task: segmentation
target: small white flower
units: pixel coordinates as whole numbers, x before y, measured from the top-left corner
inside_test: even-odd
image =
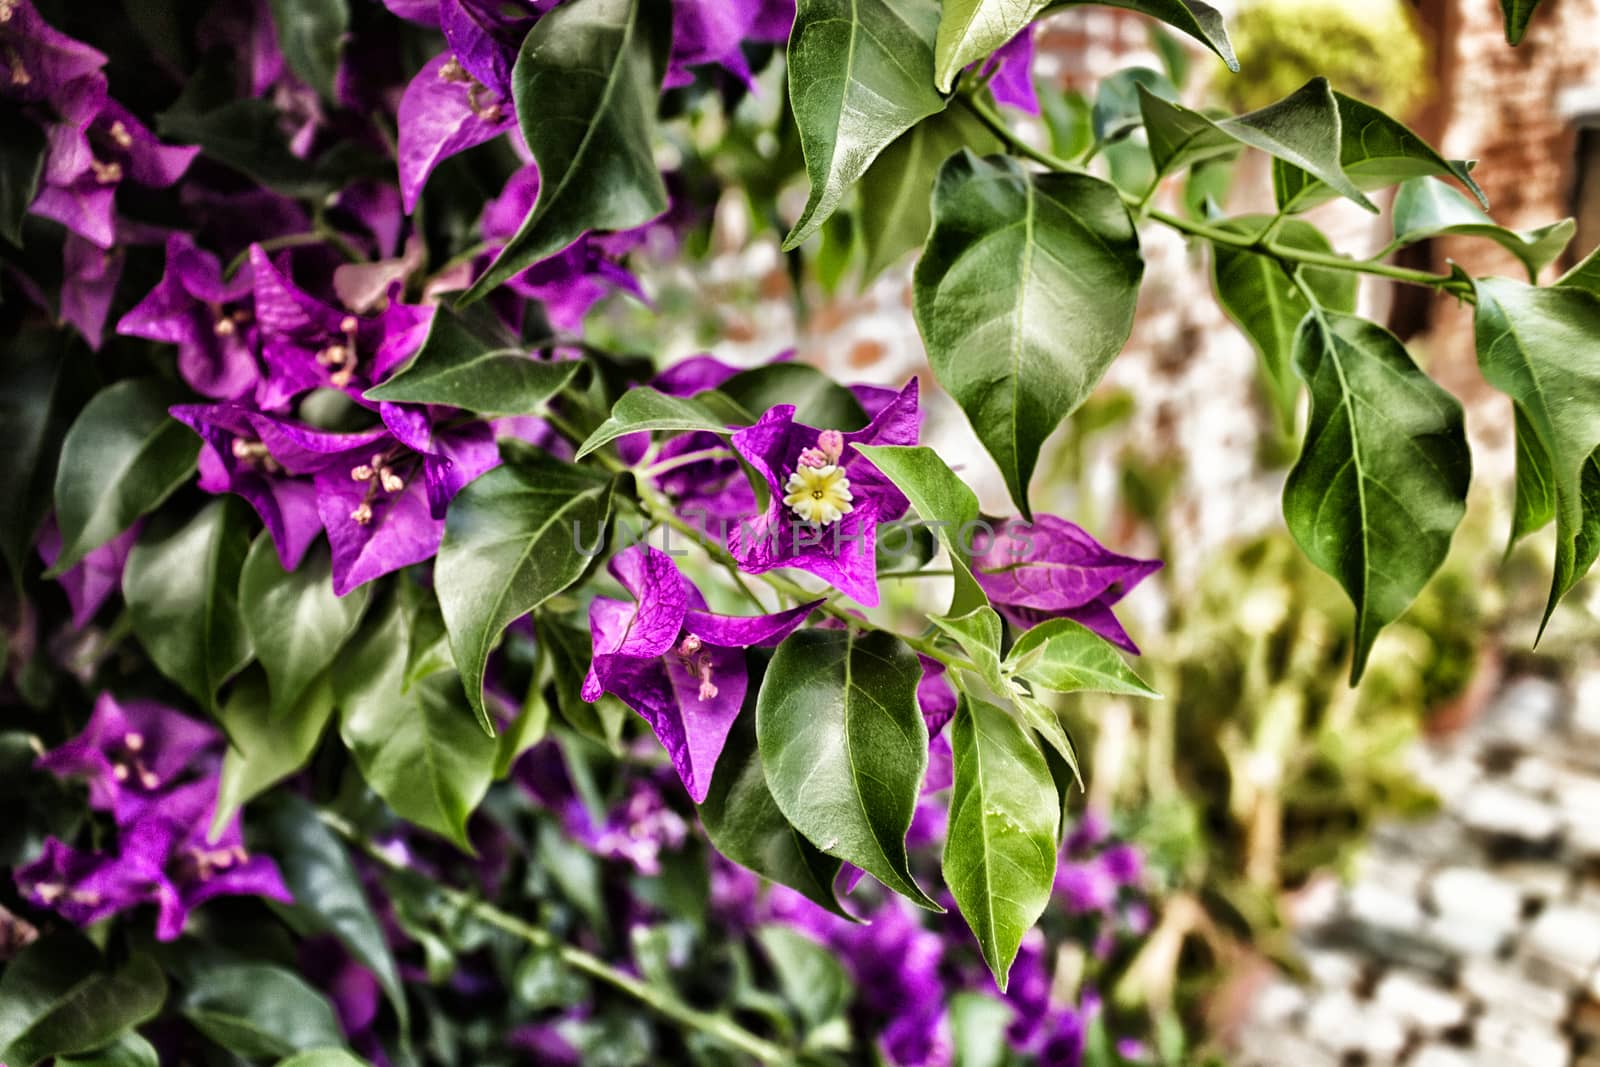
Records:
[[[785,486],[786,492],[783,502],[803,521],[825,526],[838,521],[853,510],[853,499],[848,478],[840,467],[830,464],[819,467],[802,466],[790,475]]]

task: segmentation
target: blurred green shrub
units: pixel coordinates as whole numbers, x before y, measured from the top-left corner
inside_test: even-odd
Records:
[[[1399,0],[1248,0],[1229,23],[1230,35],[1241,62],[1241,74],[1221,74],[1214,84],[1221,98],[1232,111],[1252,111],[1282,98],[1316,75],[1327,76],[1335,88],[1402,118],[1424,97],[1428,87],[1418,74],[1427,69],[1426,47],[1407,5]]]

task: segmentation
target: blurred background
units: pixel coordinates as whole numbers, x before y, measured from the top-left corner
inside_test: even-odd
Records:
[[[1364,281],[1360,309],[1405,339],[1415,359],[1464,402],[1474,450],[1474,491],[1450,559],[1405,619],[1383,634],[1360,688],[1347,689],[1352,610],[1335,583],[1306,562],[1283,527],[1279,499],[1298,433],[1263,390],[1255,351],[1213,297],[1208,254],[1159,226],[1143,230],[1147,272],[1135,337],[1094,398],[1059,433],[1033,485],[1036,507],[1072,519],[1119,552],[1163,557],[1168,567],[1123,602],[1144,675],[1167,695],[1160,703],[1081,697],[1063,705],[1086,763],[1082,809],[1143,849],[1152,905],[1137,939],[1096,978],[1110,1010],[1150,1022],[1165,1062],[1525,1067],[1600,1066],[1600,584],[1592,578],[1567,600],[1533,650],[1553,552],[1548,530],[1506,552],[1513,458],[1511,404],[1484,384],[1474,358],[1471,308],[1429,291]],[[1600,0],[1546,0],[1521,47],[1508,48],[1494,0],[1259,0],[1223,5],[1242,66],[1239,75],[1143,18],[1106,8],[1068,9],[1042,24],[1033,72],[1042,114],[1009,116],[1037,143],[1069,157],[1088,145],[1107,78],[1134,66],[1192,106],[1250,110],[1280,98],[1315,74],[1403,119],[1448,157],[1472,160],[1496,222],[1520,230],[1574,217],[1578,233],[1552,277],[1600,243]],[[917,374],[935,392],[909,306],[910,262],[868,263],[855,229],[872,209],[870,180],[818,241],[785,256],[777,243],[806,196],[793,137],[774,130],[783,83],[770,69],[759,94],[728,114],[709,107],[691,126],[731,172],[698,256],[662,259],[644,275],[653,310],[613,299],[596,317],[596,335],[681,357],[707,349],[732,362],[759,363],[786,349],[843,380],[898,384]],[[1272,209],[1269,166],[1248,154],[1162,188],[1159,206],[1198,213],[1210,202],[1232,215]],[[1003,483],[949,399],[930,394],[926,439],[977,487],[988,511],[1008,513]],[[1520,263],[1491,241],[1447,237],[1404,248],[1397,261],[1417,268],[1522,276]],[[1311,215],[1341,251],[1368,256],[1388,244],[1390,221],[1338,202]],[[1123,177],[1150,165],[1137,135],[1102,151],[1095,166]],[[903,581],[886,610],[912,613],[937,592]],[[1055,981],[1076,982],[1083,966],[1062,948]]]

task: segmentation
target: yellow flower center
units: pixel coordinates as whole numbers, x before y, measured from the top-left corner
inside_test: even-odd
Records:
[[[823,526],[836,522],[853,510],[853,499],[848,478],[840,467],[831,464],[819,467],[800,466],[790,475],[785,486],[784,504],[804,521]]]

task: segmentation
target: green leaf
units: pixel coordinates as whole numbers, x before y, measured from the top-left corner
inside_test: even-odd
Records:
[[[8,502],[0,512],[0,547],[15,582],[19,582],[23,569],[32,565],[30,549],[43,519],[50,507],[61,446],[75,411],[92,387],[85,347],[69,330],[38,326],[17,329],[0,348],[0,372],[7,385],[0,393],[0,425],[7,427],[7,447],[0,459],[0,498]]]
[[[643,224],[666,210],[670,201],[653,155],[655,113],[671,41],[671,13],[665,0],[570,0],[539,19],[525,38],[512,73],[512,93],[523,137],[539,168],[542,184],[533,209],[493,263],[461,299],[474,302],[525,268],[562,250],[588,230],[624,230]]]
[[[290,69],[322,96],[324,100],[335,104],[339,102],[335,85],[346,33],[349,28],[349,11],[345,0],[269,0],[279,48]]]
[[[947,615],[964,615],[979,607],[988,605],[988,599],[970,570],[970,545],[966,540],[979,521],[979,502],[970,487],[950,469],[934,450],[926,446],[863,446],[857,449],[904,494],[923,523],[933,525],[935,534],[946,549],[954,574],[954,589]]]
[[[381,620],[362,635],[341,660],[334,677],[341,713],[340,734],[369,785],[403,818],[445,837],[467,852],[473,852],[464,828],[469,814],[483,798],[492,780],[496,751],[495,741],[478,726],[464,697],[458,676],[450,672],[433,673],[408,685],[406,674],[410,638],[417,623],[415,611],[397,597]]]
[[[941,908],[923,893],[910,873],[905,843],[927,762],[927,731],[914,695],[922,672],[916,656],[893,636],[880,632],[801,630],[780,644],[768,669],[757,700],[756,721],[759,750],[773,798],[788,821],[823,851],[861,868],[922,907],[937,911]]]
[[[477,305],[457,309],[444,303],[436,308],[427,336],[412,360],[396,373],[364,394],[367,400],[446,405],[492,417],[535,413],[571,380],[583,364],[581,360],[548,361],[531,358],[526,347],[488,308]]]
[[[965,151],[945,163],[934,190],[934,228],[914,276],[914,309],[934,373],[967,415],[981,441],[1000,466],[1013,499],[1025,516],[1032,517],[1026,492],[1043,442],[1086,398],[1129,337],[1142,267],[1134,226],[1114,186],[1078,173],[1030,174],[1009,158],[981,159]]]
[[[867,209],[861,212],[859,228],[865,252],[862,281],[864,287],[913,248],[921,249],[932,223],[931,194],[937,174],[944,161],[965,146],[982,155],[1000,150],[998,140],[966,109],[949,109],[923,120],[885,149],[860,179],[859,196]]]
[[[783,242],[784,251],[800,245],[835,211],[846,192],[865,172],[882,151],[921,120],[945,108],[946,100],[934,87],[934,44],[940,17],[938,0],[800,0],[789,41],[788,66],[789,100],[798,129],[810,185],[810,197],[800,217]]]
[[[936,86],[948,93],[957,74],[972,63],[987,58],[1049,8],[1076,5],[1041,0],[944,0],[936,43]],[[1233,71],[1239,70],[1220,13],[1199,0],[1101,0],[1101,6],[1117,7],[1153,16],[1196,38],[1222,58]]]
[[[701,396],[704,402],[720,395],[734,402],[748,417],[745,421],[753,422],[776,404],[794,404],[796,420],[808,425],[849,431],[864,426],[868,420],[859,402],[851,391],[815,367],[795,362],[779,362],[747,369],[727,379],[711,397]]]
[[[251,656],[250,638],[240,614],[238,596],[240,576],[250,545],[248,509],[237,497],[229,496],[212,501],[186,525],[165,534],[145,534],[129,555],[121,585],[134,632],[158,668],[204,706],[211,709],[218,688],[247,664]]]
[[[80,935],[75,932],[45,937],[26,948],[8,964],[0,978],[0,1060],[15,1067],[28,1067],[49,1057],[89,1052],[107,1045],[127,1030],[157,1015],[166,997],[166,980],[160,968],[146,955],[136,953],[120,966],[109,967],[96,948]]]
[[[1557,527],[1554,578],[1541,626],[1541,634],[1560,599],[1588,572],[1600,550],[1600,352],[1594,341],[1600,334],[1600,299],[1587,286],[1590,276],[1582,265],[1555,287],[1537,288],[1504,279],[1477,280],[1476,338],[1479,367],[1490,384],[1511,397],[1516,411],[1517,469],[1513,538],[1543,526],[1553,516]]]
[[[971,64],[987,58],[1023,30],[1051,4],[1049,0],[943,0],[934,47],[935,86],[942,92],[950,92],[958,75]]]
[[[1293,350],[1297,327],[1310,308],[1305,296],[1275,258],[1218,243],[1213,245],[1213,279],[1219,303],[1257,349],[1264,375],[1263,384],[1282,428],[1292,429],[1300,383],[1293,369]],[[1304,268],[1300,276],[1322,307],[1342,313],[1356,310],[1357,279],[1353,272]],[[1317,227],[1300,219],[1283,219],[1278,225],[1273,240],[1284,247],[1331,254],[1333,246]],[[1219,228],[1242,234],[1259,234],[1272,222],[1271,216],[1247,216],[1218,223]]]
[[[1061,722],[1058,713],[1052,708],[1033,696],[1013,689],[1009,695],[1024,721],[1045,739],[1066,765],[1081,785],[1081,774],[1075,749]]]
[[[472,708],[485,732],[492,737],[495,727],[484,708],[482,692],[487,658],[507,625],[575,582],[593,560],[579,549],[593,544],[596,532],[607,527],[612,483],[590,471],[539,454],[523,462],[499,466],[466,486],[452,501],[435,567],[435,585],[457,667]]]
[[[661,431],[680,432],[705,431],[726,435],[732,432],[724,418],[700,400],[667,396],[650,387],[644,386],[625,392],[615,403],[608,418],[594,431],[578,450],[575,459],[579,460],[621,437],[636,432]]]
[[[1514,231],[1501,226],[1458,190],[1435,179],[1423,177],[1404,182],[1399,188],[1393,209],[1394,239],[1396,245],[1404,245],[1444,235],[1483,237],[1499,244],[1522,262],[1527,270],[1530,282],[1536,283],[1539,272],[1559,258],[1576,232],[1576,222],[1570,218],[1532,230]]]
[[[964,615],[953,617],[930,616],[930,620],[939,629],[957,641],[976,667],[978,674],[996,695],[1006,695],[1011,688],[1001,667],[1000,651],[1003,629],[1002,620],[992,607],[984,604]]]
[[[35,197],[45,160],[48,144],[44,130],[18,108],[9,106],[0,111],[0,237],[14,245],[22,245],[22,223]]]
[[[328,1000],[297,975],[280,967],[258,963],[231,963],[203,967],[179,1004],[179,1012],[204,1034],[229,1051],[244,1058],[284,1057],[298,1051],[343,1045],[343,1036]]]
[[[244,804],[301,768],[311,755],[334,709],[333,689],[326,675],[318,675],[287,707],[279,708],[269,702],[267,682],[260,673],[251,671],[240,679],[216,714],[228,739],[210,833],[214,839]]]
[[[831,951],[798,931],[782,925],[770,924],[755,929],[755,938],[775,971],[782,994],[794,1006],[808,1029],[813,1029],[842,1015],[847,1007],[852,991],[852,984],[843,966]]]
[[[1131,670],[1113,646],[1091,630],[1070,619],[1052,619],[1031,628],[1018,638],[1006,660],[1006,669],[1041,687],[1059,692],[1091,691],[1148,697],[1161,696]]]
[[[1500,5],[1503,13],[1505,36],[1508,43],[1513,46],[1520,44],[1540,0],[1500,0]]]
[[[272,540],[265,532],[257,536],[244,563],[239,585],[239,608],[256,654],[265,670],[270,687],[272,712],[281,711],[295,704],[319,675],[332,663],[358,624],[370,595],[371,585],[364,585],[339,598],[332,591],[330,554],[325,542],[317,542],[294,572],[284,572]]]
[[[1044,758],[1034,741],[1012,717],[997,706],[963,696],[950,726],[955,781],[949,805],[949,825],[943,860],[944,876],[960,910],[976,936],[985,959],[1001,992],[1005,992],[1009,970],[1023,937],[1041,915],[1053,889],[1060,813],[1054,783]]]
[[[1332,128],[1338,145],[1336,173],[1361,191],[1388,187],[1417,176],[1454,177],[1487,208],[1487,202],[1465,164],[1447,160],[1412,131],[1377,108],[1335,91],[1336,121]],[[1302,212],[1338,195],[1351,196],[1350,190],[1297,159],[1281,154],[1274,167],[1274,184],[1278,207],[1289,212]],[[1375,211],[1359,193],[1351,198]],[[1326,80],[1316,79],[1326,93]]]
[[[61,552],[49,575],[58,575],[77,563],[84,555],[122,533],[139,517],[153,510],[192,475],[200,444],[188,428],[170,417],[166,409],[180,398],[164,381],[146,378],[121,381],[97,393],[74,421],[63,442],[55,482],[56,513],[62,541]]]
[[[1446,557],[1454,529],[1463,515],[1471,465],[1460,404],[1416,367],[1397,338],[1379,326],[1350,315],[1323,313],[1309,316],[1300,328],[1295,349],[1296,367],[1311,391],[1311,408],[1305,443],[1284,490],[1284,512],[1290,531],[1312,562],[1339,581],[1355,605],[1357,619],[1351,680],[1359,680],[1379,630],[1405,611]]]
[[[580,698],[581,683],[591,661],[591,639],[588,631],[573,628],[552,617],[541,614],[536,621],[537,639],[551,657],[557,708],[565,722],[583,736],[614,749],[619,741],[622,722],[609,713],[620,704],[606,698],[592,704]]]
[[[288,793],[266,808],[261,826],[295,903],[279,907],[300,935],[331,933],[339,939],[352,957],[378,979],[404,1031],[409,1015],[404,989],[383,928],[368,901],[359,875],[338,837],[320,820],[309,802]]]
[[[1276,157],[1274,174],[1297,183],[1293,191],[1297,194],[1301,185],[1309,185],[1313,176],[1325,184],[1326,200],[1337,192],[1375,214],[1378,210],[1346,173],[1341,162],[1341,128],[1340,107],[1326,78],[1316,77],[1285,98],[1266,107],[1217,124],[1238,141]],[[1278,187],[1280,207],[1290,194],[1281,183]]]
[[[843,918],[851,918],[837,900],[832,886],[842,866],[839,860],[822,853],[787,820],[770,791],[750,714],[737,718],[717,762],[705,801],[699,807],[700,821],[715,848],[727,858],[772,881],[795,890],[828,911]]]
[[[1159,178],[1199,163],[1229,155],[1238,151],[1242,143],[1213,119],[1153,92],[1141,84],[1139,88],[1139,113],[1146,132],[1148,147]]]
[[[1160,72],[1144,67],[1134,67],[1120,70],[1102,80],[1097,90],[1092,111],[1092,127],[1096,141],[1104,145],[1125,137],[1142,123],[1141,100],[1148,95],[1158,99],[1175,100],[1179,90]]]
[[[368,1067],[368,1062],[340,1048],[327,1048],[310,1050],[280,1060],[275,1067]]]
[[[123,1033],[114,1042],[92,1051],[70,1056],[58,1056],[55,1061],[57,1067],[159,1067],[158,1053],[150,1043],[136,1032],[130,1030]]]
[[[1067,0],[1061,7],[1079,6],[1079,2],[1090,2],[1098,6],[1116,7],[1154,17],[1199,41],[1222,59],[1231,71],[1238,72],[1239,65],[1228,37],[1222,15],[1215,9],[1200,0]]]

